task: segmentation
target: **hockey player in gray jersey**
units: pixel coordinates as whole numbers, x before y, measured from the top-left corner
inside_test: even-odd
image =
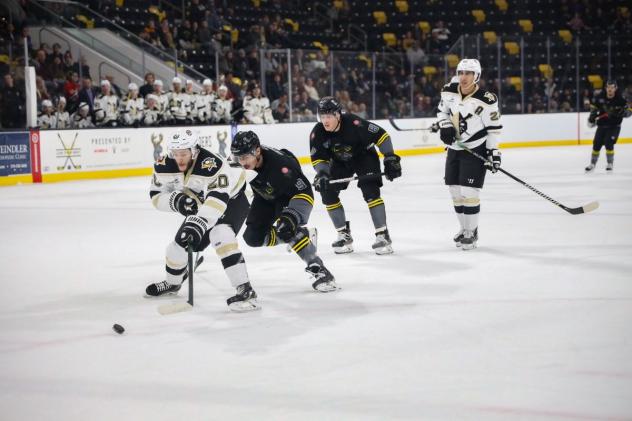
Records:
[[[463,59],[458,64],[457,69],[458,83],[450,83],[444,86],[441,93],[441,101],[438,108],[438,121],[441,139],[447,146],[447,155],[445,169],[445,183],[449,189],[460,225],[460,230],[454,238],[456,245],[464,250],[476,248],[478,237],[478,224],[480,208],[480,191],[483,187],[486,169],[495,173],[501,166],[501,155],[498,149],[499,135],[502,128],[497,96],[479,87],[477,83],[481,75],[481,66],[477,59]],[[480,155],[488,157],[488,162],[483,162],[459,146],[459,142]]]
[[[57,129],[67,129],[71,127],[70,117],[69,113],[65,109],[67,100],[64,96],[60,96],[57,101],[57,108],[55,114]]]
[[[110,82],[105,79],[100,82],[101,92],[96,98],[94,102],[94,113],[97,126],[104,127],[115,127],[118,123],[118,112],[120,104],[119,97],[112,91]]]
[[[138,86],[134,83],[130,83],[128,86],[128,94],[121,104],[119,113],[122,124],[129,127],[130,126],[138,127],[143,120],[144,106],[144,99],[139,97],[139,91]]]
[[[187,265],[187,239],[192,238],[194,251],[200,252],[210,245],[214,247],[217,254],[231,283],[236,289],[236,295],[226,301],[232,311],[246,311],[258,309],[257,296],[250,283],[244,259],[239,247],[236,236],[244,222],[249,210],[249,204],[245,194],[246,176],[244,169],[229,166],[223,158],[199,146],[197,135],[187,129],[174,134],[167,142],[168,156],[155,163],[150,193],[154,207],[160,211],[181,213],[185,218],[173,241],[168,246],[166,252],[166,280],[151,284],[146,289],[146,295],[152,297],[177,293],[186,277]]]

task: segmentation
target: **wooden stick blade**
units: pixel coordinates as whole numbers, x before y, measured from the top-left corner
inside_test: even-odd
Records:
[[[193,310],[193,306],[187,302],[178,302],[180,303],[175,303],[162,305],[158,307],[158,312],[162,315],[167,315],[184,312]]]

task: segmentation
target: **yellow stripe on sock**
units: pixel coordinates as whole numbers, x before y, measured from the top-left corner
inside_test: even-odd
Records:
[[[336,203],[331,205],[326,205],[326,210],[329,211],[342,207],[342,205],[340,201]]]
[[[328,162],[322,159],[317,159],[312,161],[312,165],[315,166],[320,163],[324,163]]]
[[[299,252],[309,244],[309,237],[305,237],[293,246],[292,249],[297,253]]]
[[[273,227],[270,232],[270,239],[268,245],[269,246],[275,246],[276,244],[276,233]]]
[[[606,150],[606,155],[614,155],[614,150],[610,151]]]
[[[598,156],[600,152],[598,151],[592,151],[592,155],[594,156]]]
[[[371,208],[380,205],[384,204],[384,203],[383,199],[379,198],[377,199],[376,199],[367,203],[369,208]]]
[[[300,193],[293,196],[291,199],[301,199],[306,201],[312,205],[313,206],[314,205],[314,201],[313,197],[309,195],[304,193]]]

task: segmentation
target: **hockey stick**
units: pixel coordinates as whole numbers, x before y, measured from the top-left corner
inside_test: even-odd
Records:
[[[365,180],[370,180],[379,178],[384,175],[386,174],[384,173],[380,173],[378,174],[371,174],[363,175],[359,176],[357,175],[350,177],[338,179],[330,180],[328,183],[330,184],[345,183],[356,180],[362,181]]]
[[[204,257],[200,257],[194,267],[193,251],[193,247],[191,243],[191,236],[187,241],[188,269],[187,273],[183,279],[183,282],[188,279],[188,300],[185,302],[175,303],[162,305],[158,307],[158,312],[162,315],[166,315],[193,310],[194,299],[193,292],[193,277],[195,269],[202,263]]]
[[[574,215],[581,214],[593,211],[599,207],[599,201],[594,201],[580,207],[572,208],[565,206],[534,187],[515,176],[502,168],[498,168],[499,171],[521,184],[540,196],[557,206],[569,213]],[[489,160],[470,149],[457,139],[456,144],[477,158],[485,162],[490,162]]]
[[[438,131],[433,128],[434,124],[427,128],[402,128],[397,125],[392,117],[389,117],[389,121],[394,128],[398,131],[429,131],[434,132]]]

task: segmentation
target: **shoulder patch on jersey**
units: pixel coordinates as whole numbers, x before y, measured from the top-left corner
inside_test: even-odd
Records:
[[[376,125],[372,123],[369,123],[368,127],[368,131],[372,133],[377,133],[379,130],[379,126]]]
[[[217,165],[215,158],[209,157],[207,157],[202,161],[201,166],[202,169],[207,169],[210,171],[211,171],[218,166]]]
[[[474,98],[491,105],[497,102],[497,98],[496,95],[491,92],[485,90],[479,89],[471,96]]]
[[[157,160],[155,163],[155,165],[166,165],[166,158],[167,158],[166,156],[162,156],[161,159]]]
[[[287,174],[289,171],[290,170],[286,167],[283,167],[282,166],[281,171],[283,174]]]
[[[442,91],[443,92],[458,93],[458,88],[459,84],[457,83],[450,83],[443,86]]]
[[[303,190],[307,187],[304,181],[300,178],[298,178],[295,184],[298,190]]]

